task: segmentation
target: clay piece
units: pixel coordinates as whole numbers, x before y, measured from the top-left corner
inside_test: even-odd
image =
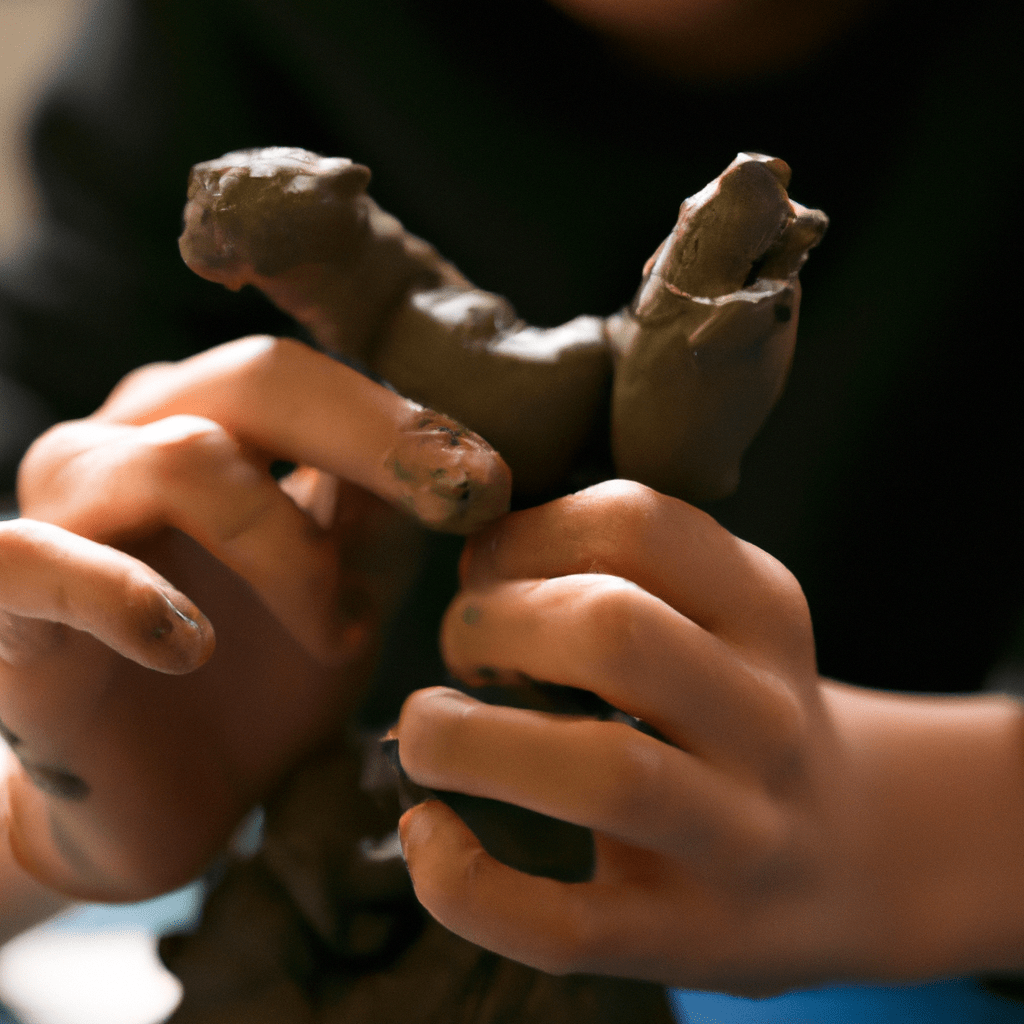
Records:
[[[297,769],[267,807],[263,845],[253,858],[235,857],[206,902],[198,931],[161,940],[160,955],[184,985],[183,1001],[166,1024],[418,1024],[491,1024],[519,1022],[542,1024],[676,1024],[663,988],[651,983],[590,976],[554,977],[488,952],[452,934],[427,916],[415,900],[393,826],[399,812],[392,773],[375,740],[339,743]]]
[[[371,172],[361,164],[295,149],[272,148],[235,152],[193,168],[179,249],[195,273],[233,289],[252,284],[306,329],[317,344],[386,380],[401,394],[463,422],[495,447],[510,466],[518,495],[544,495],[564,480],[613,388],[610,440],[616,474],[695,502],[728,495],[738,483],[740,459],[782,390],[794,349],[800,301],[798,271],[828,226],[825,214],[796,204],[786,195],[791,171],[781,159],[741,153],[717,179],[683,203],[673,230],[646,265],[634,303],[613,317],[582,316],[549,330],[527,326],[506,299],[477,288],[429,244],[410,234],[366,194]]]
[[[604,429],[616,473],[688,500],[711,501],[736,487],[741,456],[781,392],[793,353],[800,301],[799,270],[828,225],[825,215],[789,200],[789,167],[779,159],[742,153],[714,182],[683,203],[674,229],[644,267],[638,293],[629,307],[610,317],[582,316],[550,330],[527,326],[507,300],[477,288],[427,243],[411,235],[366,194],[370,171],[348,160],[277,148],[233,153],[193,168],[180,251],[195,273],[233,289],[252,284],[303,327],[318,345],[391,384],[399,394],[465,424],[498,451],[511,468],[517,497],[529,501],[564,486],[587,440]],[[164,939],[160,955],[183,982],[185,998],[169,1024],[360,1024],[364,1021],[573,1024],[670,1024],[674,1019],[662,986],[620,978],[549,976],[485,951],[447,932],[420,909],[402,863],[395,828],[404,800],[420,799],[387,763],[385,747],[340,737],[331,749],[295,769],[267,805],[263,845],[252,858],[231,858],[194,934]],[[537,814],[528,820],[498,802],[438,793],[465,818],[488,851],[511,866],[573,883],[590,877],[594,844],[586,830],[558,829]],[[519,688],[521,706],[604,717],[616,710],[586,703],[591,695],[539,683]],[[599,423],[611,396],[610,423]]]

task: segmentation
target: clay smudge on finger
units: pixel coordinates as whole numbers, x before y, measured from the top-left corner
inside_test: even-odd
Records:
[[[21,738],[14,733],[4,722],[0,721],[0,738],[13,750],[22,744]]]
[[[26,759],[23,752],[24,740],[8,727],[4,722],[0,721],[0,737],[9,747],[36,788],[45,793],[63,800],[82,801],[90,795],[91,787],[77,775],[57,767],[36,764]]]
[[[91,793],[91,787],[81,778],[74,774],[52,766],[37,765],[22,761],[22,766],[36,788],[47,795],[71,802],[81,802],[88,798]]]
[[[447,416],[427,409],[419,409],[399,431],[395,445],[385,456],[385,465],[396,483],[398,501],[430,528],[446,532],[468,533],[508,511],[511,498],[511,473],[499,454],[481,437]]]

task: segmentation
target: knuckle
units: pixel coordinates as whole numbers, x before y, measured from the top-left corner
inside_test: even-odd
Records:
[[[582,571],[615,573],[616,568],[636,564],[649,529],[654,502],[660,497],[645,485],[626,480],[611,480],[592,487],[572,497],[575,524],[574,543],[578,551],[577,561]]]
[[[735,874],[736,893],[741,899],[744,895],[756,903],[765,891],[773,891],[799,878],[806,868],[799,851],[795,848],[793,829],[785,819],[785,815],[764,801],[759,801],[744,818],[741,833],[731,837],[731,867]],[[722,862],[728,864],[730,858],[722,856]]]
[[[113,389],[104,404],[105,408],[110,409],[120,400],[137,391],[145,391],[161,382],[167,377],[175,372],[177,364],[166,361],[160,361],[143,365],[132,370],[123,376]]]
[[[6,522],[0,523],[0,564],[9,563],[12,567],[23,565],[32,559],[43,545],[52,542],[50,534],[54,528],[36,520],[23,518],[19,518]]]
[[[238,459],[240,452],[237,442],[218,424],[202,417],[182,414],[168,417],[141,428],[148,463],[159,480],[170,485],[178,485],[199,478],[215,477]]]
[[[543,963],[537,965],[548,973],[561,976],[570,974],[597,973],[608,960],[612,938],[606,922],[591,900],[581,892],[574,892],[566,902],[565,912],[559,923],[559,927],[546,941],[540,952]]]
[[[53,497],[53,481],[67,463],[81,448],[81,440],[77,433],[79,425],[78,421],[69,421],[51,427],[34,440],[23,456],[17,471],[17,490],[19,501],[23,508],[30,505],[35,506]]]
[[[809,619],[808,605],[801,586],[796,578],[780,561],[770,554],[752,545],[742,542],[754,564],[755,574],[760,578],[764,592],[764,598],[769,608],[774,609],[776,615],[781,614],[797,620]]]
[[[261,402],[263,395],[272,395],[280,389],[280,382],[297,358],[309,353],[309,348],[292,339],[261,335],[256,335],[237,340],[224,347],[225,352],[233,358],[236,374],[235,384],[246,396],[246,401]]]
[[[585,497],[591,501],[609,505],[613,507],[647,501],[657,493],[649,487],[636,481],[625,479],[611,479],[596,484],[577,493],[577,497]]]
[[[661,768],[653,755],[653,749],[644,737],[629,726],[620,722],[599,723],[605,735],[604,742],[605,765],[597,798],[600,804],[600,813],[611,823],[635,820],[657,820],[664,816],[664,782]]]
[[[784,794],[800,790],[806,782],[809,763],[808,737],[811,731],[808,712],[797,696],[787,689],[780,687],[770,708],[765,716],[765,735],[771,738],[762,771],[767,792],[775,794]]]
[[[769,792],[779,793],[799,786],[806,772],[810,736],[813,731],[811,712],[791,678],[764,665],[739,662],[732,666],[733,677],[738,689],[751,696],[750,713],[756,715],[757,731],[745,753],[756,764],[758,774]]]
[[[580,600],[578,622],[584,637],[582,649],[588,652],[589,668],[595,678],[604,679],[617,675],[635,664],[642,626],[643,611],[640,588],[625,579],[610,576],[602,578],[600,584],[589,588],[589,592]]]

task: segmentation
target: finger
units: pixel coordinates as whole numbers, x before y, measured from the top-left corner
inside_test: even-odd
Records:
[[[407,811],[399,821],[399,834],[417,898],[435,919],[470,942],[542,970],[558,973],[556,963],[561,945],[569,943],[572,915],[554,915],[537,928],[531,908],[566,907],[565,884],[544,878],[522,875],[486,854],[456,814],[439,801],[428,801]]]
[[[810,635],[809,616],[803,594],[793,576],[770,555],[730,534],[704,512],[631,481],[610,481],[561,499],[509,515],[468,541],[460,567],[464,586],[496,579],[543,578],[581,573],[604,573],[627,578],[661,599],[705,629],[752,652],[761,650],[806,663],[814,644],[801,642]]]
[[[768,805],[755,794],[694,756],[618,722],[567,717],[482,703],[451,688],[433,688],[415,693],[406,700],[396,731],[403,769],[414,782],[434,790],[447,790],[503,801],[590,829],[633,846],[667,854],[703,871],[743,866],[772,846],[778,824]]]
[[[57,435],[54,444],[62,447],[64,458],[54,476],[34,489],[46,492],[31,502],[33,512],[83,535],[121,543],[171,526],[189,535],[253,587],[269,609],[309,652],[327,661],[359,654],[370,633],[364,583],[356,574],[341,574],[336,538],[317,523],[314,514],[326,522],[336,518],[332,508],[312,507],[308,515],[249,453],[222,426],[200,417],[177,415],[138,427],[86,420],[64,426],[65,442]],[[303,488],[301,480],[294,485],[301,498],[319,506],[333,502],[334,489]]]
[[[139,424],[178,413],[201,415],[220,423],[233,435],[279,457],[320,468],[364,487],[416,516],[428,527],[465,534],[507,511],[512,483],[507,466],[484,440],[446,416],[418,406],[350,368],[297,342],[258,336],[230,343],[178,363],[151,367],[123,383],[98,413],[103,418]]]
[[[623,578],[588,573],[541,580],[510,580],[459,593],[445,614],[441,636],[443,658],[454,675],[472,686],[495,674],[521,674],[531,678],[592,691],[616,708],[648,723],[673,743],[709,759],[743,763],[789,747],[803,725],[800,709],[790,690],[765,671],[749,664],[727,643],[704,630],[662,600]]]
[[[21,519],[0,524],[0,655],[11,664],[22,665],[58,652],[62,642],[61,625],[89,633],[121,655],[157,671],[178,674],[192,671],[208,659],[214,648],[214,632],[208,620],[189,599],[142,562],[114,549],[93,542],[49,524]]]
[[[400,837],[417,898],[430,914],[445,927],[481,947],[550,974],[615,974],[665,981],[671,972],[651,955],[657,944],[652,933],[660,928],[650,894],[631,885],[603,882],[568,884],[515,871],[487,854],[455,813],[439,801],[427,801],[406,812],[399,821]],[[687,925],[677,920],[672,922],[676,930]]]

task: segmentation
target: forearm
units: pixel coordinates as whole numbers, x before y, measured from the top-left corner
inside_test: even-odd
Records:
[[[913,979],[958,973],[1024,969],[1024,708],[1004,697],[927,697],[886,694],[829,683],[822,690],[848,763],[844,850],[839,855],[849,873],[838,889],[850,898],[849,976],[863,979]]]

